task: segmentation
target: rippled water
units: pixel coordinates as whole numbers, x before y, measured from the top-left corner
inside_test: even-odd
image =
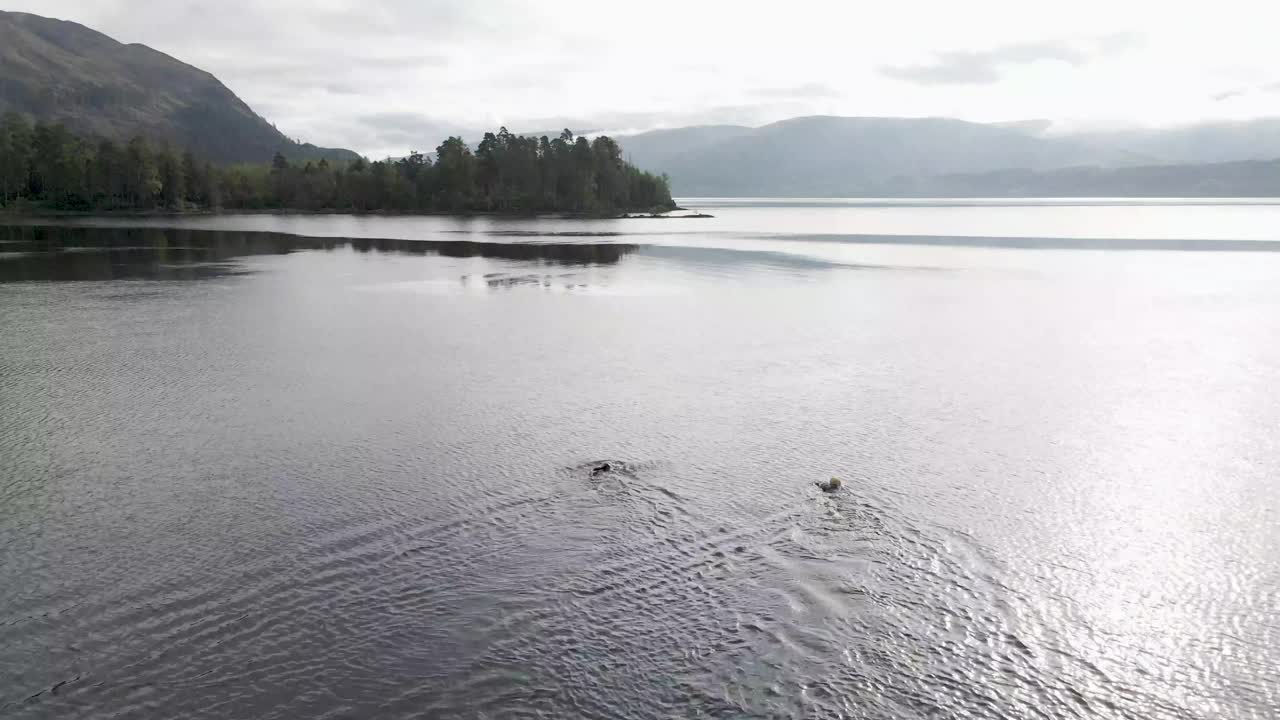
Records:
[[[717,218],[591,222],[264,216],[121,219],[0,227],[0,718],[768,717],[1275,718],[1280,701],[1280,257],[1280,206],[946,206],[945,230],[931,205],[702,202]],[[812,484],[838,474],[845,489],[827,496]]]

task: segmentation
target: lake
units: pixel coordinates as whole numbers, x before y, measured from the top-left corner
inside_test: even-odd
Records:
[[[30,220],[0,226],[0,716],[7,718],[669,718],[1275,718],[1280,694],[1280,204],[1257,201],[880,201],[687,199],[715,218],[599,220],[248,215]],[[814,487],[833,475],[845,481],[837,494]]]

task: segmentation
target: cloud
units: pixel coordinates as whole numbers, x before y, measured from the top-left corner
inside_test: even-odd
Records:
[[[1096,36],[1085,43],[1091,47],[1095,55],[1102,56],[1115,55],[1135,49],[1143,45],[1144,41],[1143,37],[1135,33],[1122,32]]]
[[[1246,87],[1234,88],[1213,94],[1211,97],[1215,102],[1221,102],[1239,97],[1246,96],[1256,93],[1268,94],[1273,93],[1280,93],[1280,81]]]
[[[1008,46],[990,51],[972,52],[948,52],[938,53],[931,62],[925,64],[881,67],[879,72],[891,78],[923,85],[974,84],[988,84],[997,82],[1001,76],[1000,70],[1006,66],[1047,60],[1064,62],[1073,65],[1082,64],[1085,59],[1083,55],[1067,46],[1049,43]]]
[[[552,128],[568,128],[579,134],[602,132],[613,135],[622,135],[663,128],[714,125],[735,125],[758,126],[790,116],[805,114],[804,106],[799,103],[785,101],[723,105],[679,111],[654,111],[599,113],[580,117],[561,116],[536,118],[513,125],[512,130],[537,133]]]
[[[478,137],[477,129],[462,127],[426,114],[411,112],[377,112],[355,116],[347,124],[346,132],[359,133],[375,157],[404,155],[411,150],[433,151],[437,145],[446,138],[455,135],[470,139]]]
[[[1083,65],[1096,57],[1121,53],[1139,44],[1139,37],[1129,34],[1114,34],[1093,38],[1084,42],[1051,41],[1008,45],[984,51],[954,51],[937,53],[930,62],[912,65],[891,65],[878,68],[881,74],[894,79],[921,85],[993,84],[1001,79],[1003,70],[1009,67],[1047,61],[1059,62],[1074,66]]]
[[[320,62],[324,59],[308,54],[282,59],[256,60],[252,58],[233,58],[220,62],[221,75],[231,78],[243,77],[267,77],[279,84],[294,87],[313,87],[331,83],[341,83],[344,78],[358,79],[360,84],[366,87],[378,87],[385,80],[395,80],[404,73],[447,68],[448,59],[442,55],[410,54],[379,56],[346,55],[340,64]]]
[[[811,82],[793,86],[759,88],[751,91],[751,95],[763,98],[775,98],[786,99],[790,98],[821,99],[841,97],[842,93],[830,86],[822,83]]]

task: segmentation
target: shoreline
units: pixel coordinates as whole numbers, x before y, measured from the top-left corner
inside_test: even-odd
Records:
[[[314,216],[343,215],[377,217],[430,217],[587,220],[709,218],[714,216],[699,212],[683,215],[671,215],[677,212],[690,212],[688,208],[675,206],[668,209],[633,210],[616,213],[513,213],[494,211],[460,212],[406,212],[382,210],[365,211],[325,209],[320,210],[290,209],[151,210],[76,210],[0,208],[0,219],[9,218],[25,219],[107,217],[135,218],[176,217],[214,217],[228,215],[299,215]]]

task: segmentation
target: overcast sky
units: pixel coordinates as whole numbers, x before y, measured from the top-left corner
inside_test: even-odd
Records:
[[[805,114],[947,116],[979,121],[1049,118],[1061,127],[1182,123],[1280,114],[1280,1],[978,0],[927,2],[648,0],[644,2],[469,0],[0,0],[0,7],[79,21],[125,42],[142,42],[211,72],[290,136],[379,156],[433,148],[443,133],[504,124],[514,130],[589,129],[620,131],[710,123],[758,124]]]

